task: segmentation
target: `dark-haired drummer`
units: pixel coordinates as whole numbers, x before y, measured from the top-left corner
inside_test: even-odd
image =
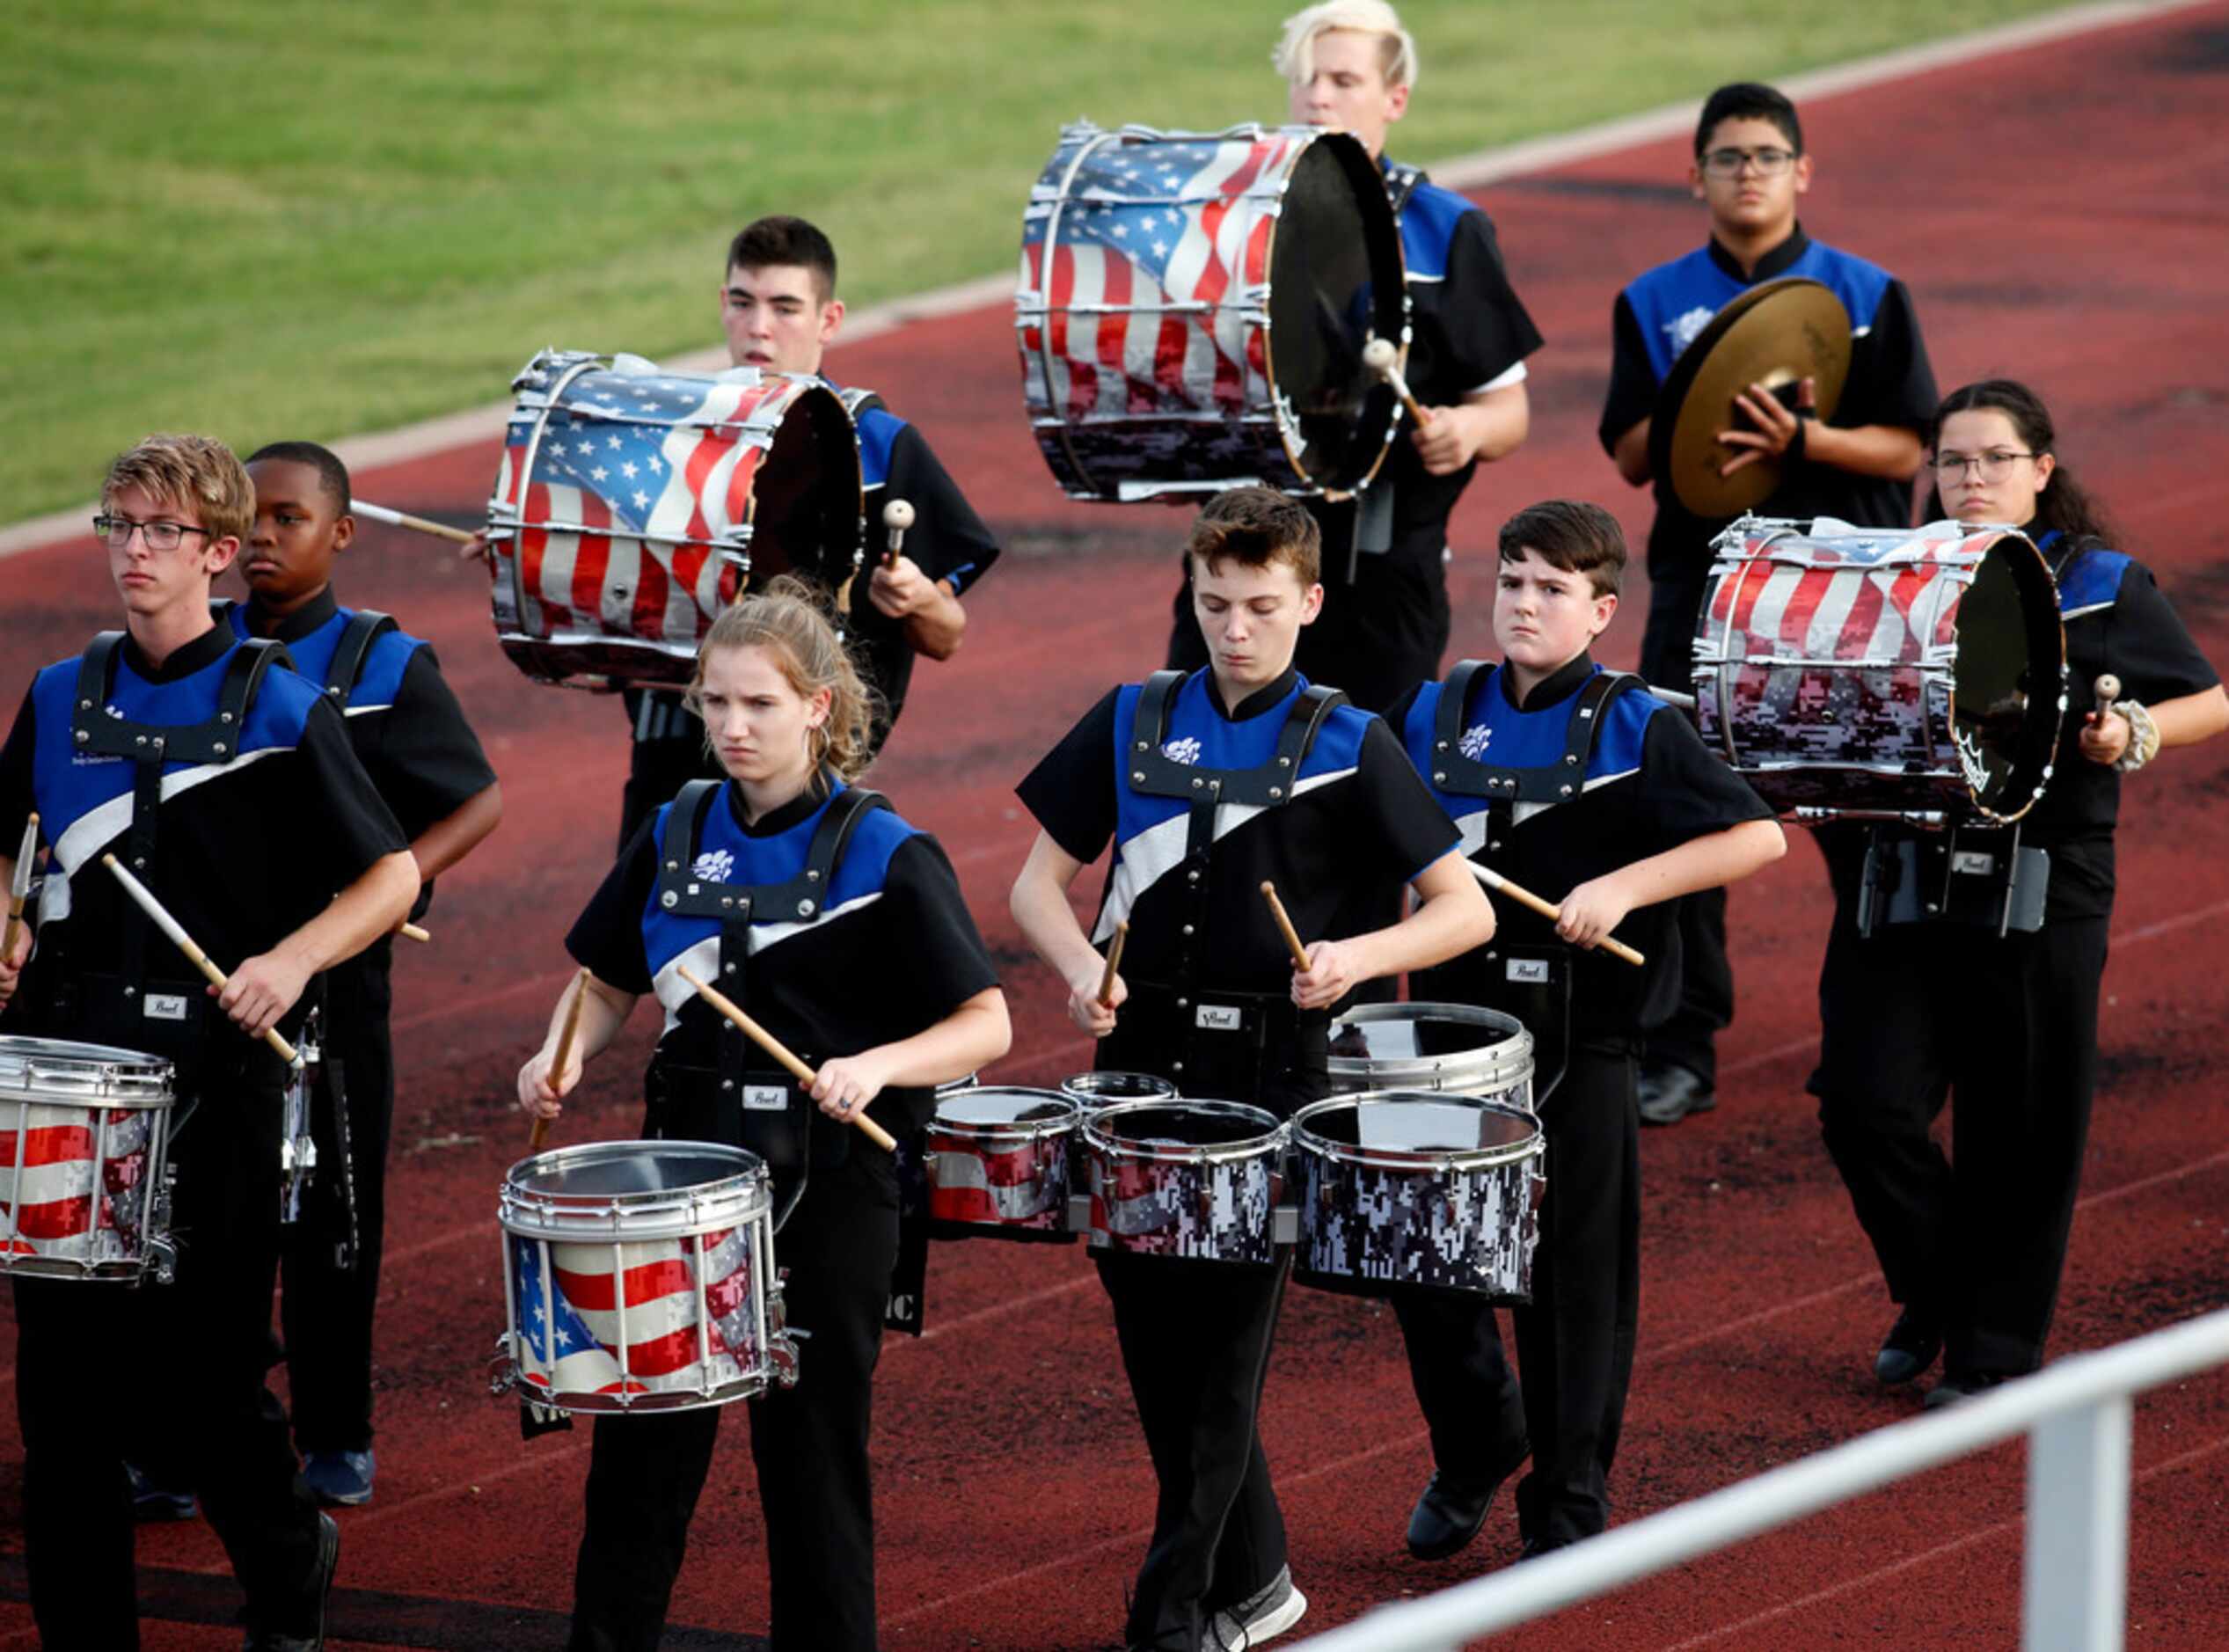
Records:
[[[24,1277],[15,1280],[26,1556],[33,1615],[49,1648],[135,1648],[138,1639],[126,1458],[197,1492],[245,1594],[248,1648],[320,1647],[339,1534],[298,1480],[283,1414],[264,1385],[279,1234],[281,1112],[288,1071],[260,1035],[297,1030],[297,1002],[311,977],[376,941],[402,920],[418,888],[417,871],[391,815],[352,753],[337,710],[267,645],[242,642],[210,616],[210,581],[233,562],[253,520],[254,491],[231,451],[202,436],[153,436],[121,456],[108,471],[99,523],[125,625],[35,676],[0,757],[0,834],[11,852],[34,808],[49,852],[34,948],[0,961],[0,996],[11,1033],[121,1047],[174,1061],[175,1283],[137,1288]],[[100,864],[112,852],[231,978],[216,994]],[[163,1356],[159,1379],[149,1379],[144,1356]]]
[[[1188,549],[1193,604],[1211,664],[1188,676],[1171,671],[1107,693],[1017,788],[1041,830],[1012,891],[1012,910],[1029,943],[1068,984],[1071,1019],[1100,1040],[1100,1064],[1166,1077],[1187,1096],[1252,1102],[1283,1116],[1327,1093],[1326,1039],[1332,1011],[1360,983],[1449,958],[1490,936],[1494,916],[1455,852],[1455,833],[1383,724],[1292,669],[1295,643],[1323,603],[1317,524],[1297,501],[1247,486],[1219,494],[1195,521]],[[1135,1588],[1125,1636],[1133,1646],[1163,1648],[1258,1645],[1297,1621],[1306,1606],[1287,1568],[1283,1525],[1254,1423],[1289,1255],[1274,1268],[1109,1254],[1098,1260],[1159,1488],[1153,1538]],[[1069,906],[1068,889],[1112,838],[1116,848],[1093,934],[1103,944],[1121,920],[1130,925],[1112,1010],[1098,1002],[1105,960]],[[1422,897],[1417,911],[1390,927],[1360,934],[1335,927],[1357,888],[1392,895],[1405,881]],[[1297,969],[1259,889],[1273,881],[1307,947],[1308,968]]]
[[[1597,667],[1589,649],[1616,612],[1626,550],[1616,520],[1594,505],[1557,501],[1523,510],[1502,529],[1494,629],[1502,663],[1465,662],[1443,683],[1423,683],[1393,717],[1411,758],[1457,822],[1469,857],[1562,910],[1555,925],[1514,903],[1493,944],[1411,977],[1412,998],[1483,1005],[1514,1014],[1536,1037],[1536,1091],[1560,1067],[1561,1078],[1540,1103],[1547,1178],[1529,1306],[1513,1312],[1523,1370],[1522,1399],[1508,1371],[1489,1305],[1446,1297],[1396,1297],[1415,1389],[1430,1429],[1436,1471],[1411,1517],[1407,1546],[1421,1559],[1451,1556],[1476,1535],[1497,1487],[1531,1452],[1534,1466],[1516,1494],[1525,1553],[1552,1550],[1604,1530],[1637,1321],[1639,1188],[1634,1058],[1640,1037],[1677,1004],[1681,963],[1673,897],[1745,878],[1785,852],[1766,804],[1706,750],[1686,720],[1631,677]],[[1641,969],[1596,950],[1612,932],[1648,960]]]
[[[246,463],[256,493],[256,514],[239,566],[251,596],[226,615],[235,636],[269,638],[284,644],[296,668],[343,712],[352,748],[406,832],[422,883],[414,915],[422,915],[435,881],[494,830],[502,811],[497,780],[428,644],[399,630],[390,616],[340,607],[332,584],[334,562],[354,537],[349,473],[336,455],[313,442],[286,442],[261,448]],[[281,1306],[296,1435],[310,1488],[327,1504],[360,1505],[373,1495],[371,1334],[383,1246],[384,1179],[394,1102],[394,1062],[389,1031],[392,941],[383,939],[325,976],[321,1107],[344,1107],[346,1129],[326,1144],[317,1185],[285,1238]]]

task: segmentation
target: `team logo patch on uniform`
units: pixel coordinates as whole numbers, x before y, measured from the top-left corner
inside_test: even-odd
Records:
[[[1199,739],[1193,737],[1185,737],[1166,742],[1162,749],[1162,755],[1169,760],[1179,764],[1188,766],[1196,765],[1202,752],[1202,744]]]
[[[1481,722],[1465,730],[1458,742],[1458,748],[1463,757],[1475,761],[1483,758],[1490,742],[1491,727]]]
[[[1708,309],[1697,307],[1686,311],[1664,325],[1675,357],[1684,352],[1709,324],[1715,312]]]
[[[691,870],[693,877],[707,881],[725,881],[734,866],[734,857],[731,852],[725,850],[715,850],[700,854],[692,864]]]

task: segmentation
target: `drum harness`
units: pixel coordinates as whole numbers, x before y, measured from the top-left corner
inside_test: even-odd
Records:
[[[1270,761],[1247,771],[1207,769],[1180,764],[1165,754],[1175,694],[1188,675],[1177,669],[1155,672],[1142,687],[1132,720],[1128,768],[1130,788],[1142,795],[1183,799],[1188,804],[1186,852],[1180,865],[1186,882],[1175,985],[1140,981],[1131,984],[1141,1006],[1175,1021],[1183,1055],[1170,1064],[1180,1090],[1185,1089],[1188,1061],[1198,1065],[1201,1034],[1251,1034],[1253,1069],[1258,1083],[1271,1024],[1295,1016],[1289,995],[1216,990],[1217,1003],[1210,1003],[1199,983],[1209,939],[1216,814],[1220,804],[1273,808],[1290,802],[1305,759],[1332,711],[1348,701],[1340,691],[1312,684],[1294,698]]]

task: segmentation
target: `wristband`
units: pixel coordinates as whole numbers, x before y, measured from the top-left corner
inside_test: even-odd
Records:
[[[2112,709],[2127,721],[2130,729],[2130,740],[2127,749],[2114,766],[2121,772],[2129,773],[2141,769],[2157,756],[2160,744],[2160,735],[2156,721],[2143,704],[2129,699],[2115,703]]]
[[[1794,432],[1781,457],[1781,462],[1785,464],[1801,464],[1806,460],[1808,447],[1808,424],[1816,417],[1813,410],[1799,408],[1796,412],[1797,421]]]

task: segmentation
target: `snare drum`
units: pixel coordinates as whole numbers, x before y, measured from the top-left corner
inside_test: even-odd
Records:
[[[494,568],[491,599],[500,644],[523,672],[540,681],[591,688],[685,685],[711,621],[752,584],[793,571],[842,596],[864,553],[862,475],[856,428],[839,393],[815,377],[736,369],[709,376],[662,370],[641,358],[544,351],[522,373],[486,525]]]
[[[173,1268],[165,1172],[167,1141],[174,1096],[172,1062],[120,1049],[30,1037],[0,1036],[0,1271],[68,1279],[168,1282]]]
[[[1545,1144],[1538,1119],[1520,1106],[1460,1093],[1388,1091],[1334,1097],[1301,1108],[1291,1127],[1301,1180],[1300,1245],[1295,1278],[1321,1288],[1372,1296],[1400,1287],[1456,1291],[1510,1304],[1529,1303]]]
[[[2050,570],[2037,548],[2018,530],[1940,523],[1915,530],[1862,530],[1833,524],[1743,518],[1721,535],[1694,648],[1697,716],[1701,735],[1774,808],[1806,818],[1890,818],[1935,825],[1963,817],[2012,822],[2031,808],[2050,778],[2066,696],[2063,632]]]
[[[1525,1112],[1532,1110],[1533,1039],[1516,1018],[1497,1011],[1461,1004],[1416,1003],[1359,1005],[1349,1009],[1332,1027],[1327,1070],[1333,1089],[1343,1092],[1388,1090],[1448,1092],[1495,1099]]]
[[[1083,1125],[1090,1184],[1091,1244],[1095,1247],[1140,1255],[1254,1264],[1274,1261],[1273,1180],[1286,1145],[1286,1129],[1273,1115],[1257,1107],[1219,1100],[1159,1100],[1119,1103],[1088,1115]]]
[[[796,1380],[795,1352],[784,1324],[772,1253],[771,1178],[758,1157],[738,1148],[704,1142],[596,1143],[554,1150],[522,1161],[508,1172],[501,1194],[508,1330],[501,1340],[494,1385],[564,1411],[590,1413],[694,1409],[726,1404]]]
[[[1066,1242],[1073,1239],[1067,1222],[1072,1143],[1082,1110],[1075,1100],[1052,1091],[989,1086],[938,1093],[924,1155],[928,1182],[928,1216],[951,1236],[990,1235]]]
[[[1027,206],[1015,314],[1028,413],[1047,464],[1071,497],[1111,501],[1208,494],[1247,481],[1303,494],[1352,493],[1372,477],[1391,443],[1398,412],[1392,391],[1361,360],[1372,337],[1407,342],[1407,304],[1399,228],[1384,181],[1363,146],[1352,136],[1312,128],[1239,126],[1217,133],[1163,132],[1136,125],[1109,132],[1085,121],[1065,128]]]

